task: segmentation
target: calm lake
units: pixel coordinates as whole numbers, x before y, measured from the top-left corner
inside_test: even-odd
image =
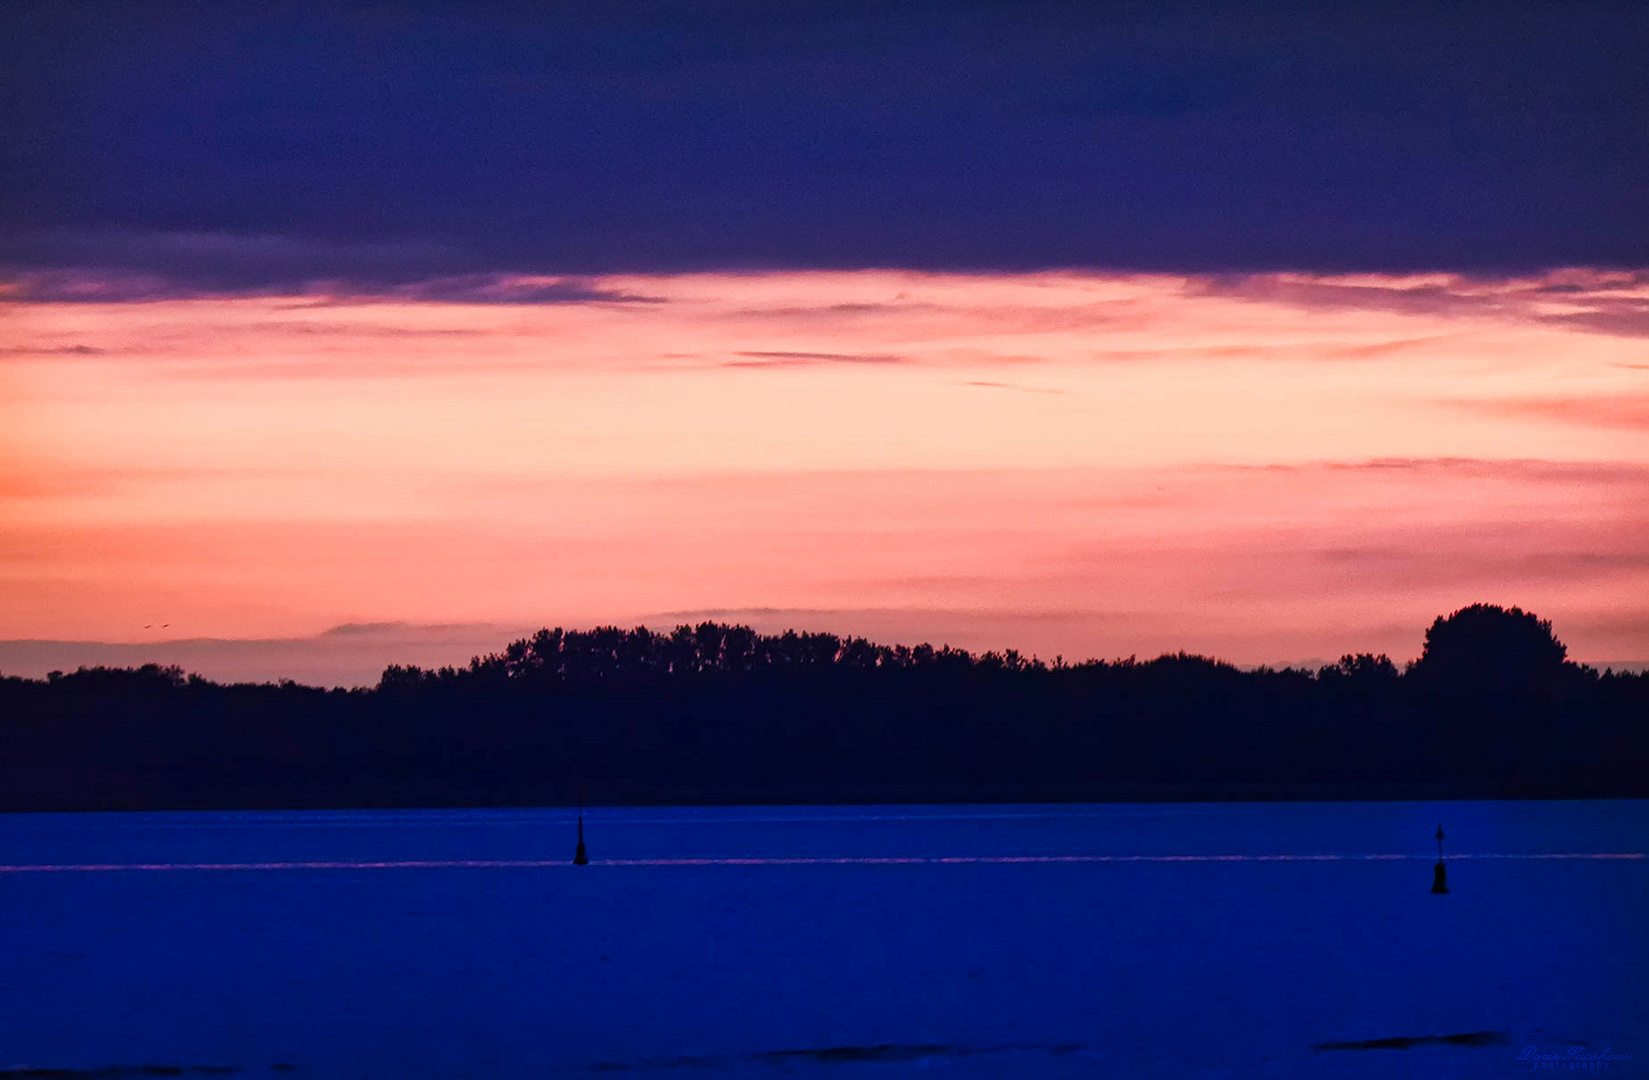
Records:
[[[632,1076],[967,1077],[1490,1077],[1536,1072],[1526,1052],[1612,1054],[1585,1071],[1649,1076],[1649,801],[896,807],[594,808],[584,818],[592,865],[572,867],[576,815],[568,810],[0,815],[0,1077],[222,1076],[322,1080]],[[1438,822],[1445,828],[1449,896],[1430,895]]]

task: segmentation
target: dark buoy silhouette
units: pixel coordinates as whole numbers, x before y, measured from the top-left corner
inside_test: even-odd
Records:
[[[1437,895],[1448,894],[1449,890],[1447,885],[1446,872],[1443,860],[1442,845],[1445,835],[1440,823],[1436,835],[1439,859],[1434,868],[1434,879],[1430,892]]]
[[[580,812],[578,819],[578,837],[573,864],[579,866],[588,865],[588,858],[583,834],[582,813]]]

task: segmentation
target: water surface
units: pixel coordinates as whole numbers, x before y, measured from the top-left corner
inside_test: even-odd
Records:
[[[592,809],[585,818],[593,866],[572,868],[573,814],[563,810],[41,815],[0,816],[0,1068],[146,1075],[346,1078],[799,1076],[862,1077],[1500,1076],[1533,1072],[1522,1048],[1629,1052],[1610,1072],[1637,1075],[1645,1042],[1649,802],[1234,804],[962,807]],[[1437,822],[1448,830],[1449,896],[1429,894]]]

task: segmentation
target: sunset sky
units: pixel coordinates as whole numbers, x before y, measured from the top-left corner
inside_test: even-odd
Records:
[[[1649,661],[1649,149],[1649,20],[1638,7],[1508,8],[1496,16],[1212,16],[1204,9],[1095,17],[1086,5],[811,7],[805,16],[734,4],[578,7],[355,8],[325,17],[283,8],[18,5],[0,26],[0,177],[0,671],[31,675],[80,663],[174,661],[217,677],[369,684],[386,661],[460,662],[541,625],[669,625],[706,618],[1078,658],[1197,650],[1245,664],[1301,662],[1365,650],[1412,658],[1432,617],[1476,601],[1518,604],[1552,620],[1574,659]]]

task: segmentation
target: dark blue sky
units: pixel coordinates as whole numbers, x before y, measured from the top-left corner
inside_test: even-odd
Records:
[[[318,276],[380,281],[494,270],[576,273],[721,267],[890,266],[979,269],[1078,266],[1191,270],[1445,268],[1498,273],[1561,264],[1649,264],[1649,4],[1251,5],[603,3],[328,6],[9,3],[0,15],[0,261],[14,270],[84,265],[159,273],[194,286],[261,288]]]

